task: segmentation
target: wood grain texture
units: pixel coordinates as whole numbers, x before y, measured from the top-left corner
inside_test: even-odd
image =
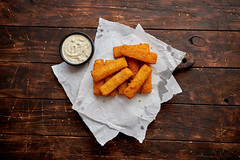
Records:
[[[147,32],[156,37],[175,48],[185,52],[193,54],[195,61],[194,65],[191,67],[219,67],[223,68],[227,67],[234,68],[240,68],[240,65],[238,61],[240,58],[239,50],[240,51],[240,32],[225,32],[203,31],[165,31],[151,30],[147,30]]]
[[[195,69],[190,69],[183,72],[178,72],[174,74],[176,79],[180,85],[183,91],[180,95],[175,96],[171,99],[169,103],[181,103],[202,104],[210,104],[233,105],[240,105],[238,95],[240,95],[240,80],[239,82],[240,76],[240,69],[225,69],[203,68],[197,68]]]
[[[159,139],[193,141],[229,142],[240,143],[240,138],[239,134],[240,130],[238,125],[240,122],[240,108],[235,106],[222,107],[218,106],[198,105],[186,105],[164,104],[156,119],[149,125],[147,132],[146,139]],[[19,134],[24,135],[69,136],[93,137],[92,134],[76,112],[71,109],[70,102],[61,100],[23,100],[1,99],[0,118],[1,121],[0,128],[2,134]]]
[[[99,17],[114,21],[117,21],[131,26],[135,26],[140,22],[145,28],[158,29],[188,29],[221,30],[239,30],[239,9],[240,9],[238,0],[232,0],[210,1],[203,0],[197,1],[192,0],[188,1],[153,1],[155,0],[147,1],[138,1],[140,0],[131,1],[127,0],[115,2],[109,0],[99,1],[90,0],[92,1],[62,0],[57,2],[52,0],[51,1],[47,0],[25,0],[15,1],[11,0],[5,1],[6,0],[0,2],[1,9],[0,18],[0,24],[4,25],[25,26],[32,26],[77,27],[97,27]]]
[[[1,0],[0,5],[0,145],[0,159],[210,159],[240,159],[240,72],[240,23],[240,0],[235,0],[187,0],[158,1],[154,0],[143,1],[137,0],[106,1],[86,0],[17,0]],[[192,68],[177,71],[173,73],[184,92],[173,97],[169,102],[162,104],[162,108],[156,119],[149,125],[145,139],[142,144],[132,137],[121,134],[101,147],[80,117],[77,112],[71,109],[71,105],[64,91],[51,70],[51,66],[62,62],[59,53],[59,45],[62,38],[69,33],[76,31],[82,31],[94,38],[100,17],[125,24],[134,28],[139,22],[147,32],[174,47],[193,55],[195,62]]]
[[[14,134],[22,134],[45,135],[57,135],[80,136],[89,136],[91,135],[87,127],[83,122],[77,112],[71,109],[71,105],[69,101],[65,100],[60,100],[56,101],[52,100],[19,100],[5,99],[0,101],[2,107],[0,110],[3,112],[0,114],[1,124],[1,133]]]
[[[87,138],[66,136],[36,136],[14,135],[7,135],[1,134],[0,141],[2,148],[0,152],[2,158],[9,159],[82,159],[152,159],[223,159],[238,159],[240,155],[240,144],[218,143],[196,142],[167,141],[163,140],[158,141],[154,140],[146,140],[141,144],[132,138],[126,139],[119,139],[117,138],[112,141],[107,143],[103,148],[92,138]]]
[[[233,105],[240,105],[240,97],[237,95],[240,95],[240,69],[230,69],[208,68],[194,68],[181,72],[177,72],[173,74],[180,85],[183,91],[182,93],[175,96],[169,103],[176,103],[199,104],[210,104]],[[51,68],[51,64],[31,63],[16,63],[0,62],[0,97],[5,98],[13,97],[20,98],[35,98],[58,99],[67,99],[66,95],[61,86],[54,75]]]
[[[36,97],[41,98],[54,99],[58,98],[63,99],[67,99],[65,94],[53,73],[51,67],[52,66],[48,64],[16,63],[9,63],[8,62],[0,64],[0,78],[1,76],[0,83],[0,97],[5,97],[28,98],[32,98]]]
[[[238,61],[240,58],[239,50],[240,50],[240,32],[225,32],[203,31],[182,31],[160,30],[147,30],[145,31],[174,47],[178,49],[194,55],[195,63],[192,67],[221,67],[240,68],[240,64]],[[0,27],[0,41],[2,42],[0,46],[0,61],[15,62],[30,62],[53,63],[58,63],[63,62],[59,55],[59,45],[62,38],[69,33],[76,31],[82,31],[90,35],[94,39],[96,29],[63,28],[41,28],[19,27]]]

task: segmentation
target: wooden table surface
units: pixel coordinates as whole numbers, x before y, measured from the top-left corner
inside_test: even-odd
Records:
[[[106,0],[102,1],[88,0],[0,0],[0,123],[0,159],[147,159],[240,159],[240,0],[201,0],[197,1],[191,0],[164,1],[150,0],[124,0],[118,1]],[[94,38],[100,16],[105,19],[122,23],[132,27],[140,23],[147,32],[164,41],[177,49],[193,54],[196,63],[190,68],[174,72],[174,76],[184,92],[174,96],[172,100],[163,104],[162,108],[155,121],[150,124],[147,131],[146,138],[142,144],[132,137],[120,134],[101,148],[88,128],[75,111],[71,109],[71,104],[64,91],[51,70],[51,66],[62,62],[58,50],[60,41],[65,35],[74,31],[82,31]]]

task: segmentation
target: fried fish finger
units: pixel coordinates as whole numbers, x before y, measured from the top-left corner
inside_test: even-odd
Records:
[[[124,56],[132,58],[145,62],[145,63],[156,64],[157,58],[157,54],[152,52],[143,50],[138,48],[130,47],[127,45],[123,45],[122,49],[121,50],[121,54]]]
[[[150,75],[147,79],[142,86],[141,91],[141,93],[151,93],[152,89],[152,84],[151,80],[152,76]]]
[[[109,94],[106,96],[116,96],[116,89],[114,90]],[[113,77],[113,75],[111,75],[106,78],[105,79],[105,83]],[[115,60],[106,60],[105,63],[106,65],[111,63]]]
[[[121,50],[122,46],[115,46],[117,47],[113,47],[113,54],[115,58],[119,58],[122,57]]]
[[[125,90],[124,93],[129,99],[133,98],[134,96],[138,91],[142,85],[150,75],[152,71],[152,70],[149,66],[148,67],[145,63],[140,69],[135,77],[128,86]],[[100,89],[101,91],[101,88]]]
[[[95,82],[99,81],[103,79],[120,70],[127,67],[128,65],[126,60],[123,56],[122,58],[117,59],[112,62],[112,63],[105,65],[104,66],[93,71],[92,72],[91,74]]]
[[[113,77],[100,87],[100,92],[101,90],[102,95],[106,96],[107,95],[110,93],[125,81],[130,78],[133,74],[131,70],[127,68],[123,69],[115,75]]]
[[[143,84],[140,90],[142,94],[143,93],[150,93],[152,90],[152,82],[151,81],[152,77],[151,74]],[[144,63],[142,62],[140,62],[140,66],[144,65]],[[145,64],[148,65],[150,67],[152,66],[149,64]]]
[[[148,52],[150,51],[149,46],[149,44],[145,43],[143,44],[139,43],[141,44],[133,45],[127,45],[128,47],[133,48],[137,48],[145,51]],[[121,50],[123,46],[124,45],[120,46],[113,47],[113,54],[115,58],[118,58],[123,56],[121,52]]]
[[[124,95],[124,92],[128,85],[128,81],[126,81],[122,83],[118,88],[118,94],[120,95]]]
[[[130,81],[134,78],[139,70],[139,61],[135,59],[131,58],[127,58],[128,66],[129,69],[133,72],[133,76],[131,77]]]
[[[134,78],[137,73],[139,69],[139,61],[135,59],[131,58],[127,58],[128,66],[128,67],[133,73],[133,75],[130,79],[130,81]],[[126,81],[118,87],[118,94],[120,95],[124,95],[124,91],[127,87],[128,86],[128,82]]]
[[[104,80],[99,80],[101,81],[95,82],[93,80],[93,89],[94,95],[101,95],[100,88],[104,83]],[[99,60],[95,60],[94,65],[94,70],[95,70],[104,66],[104,60],[102,59],[97,59]]]

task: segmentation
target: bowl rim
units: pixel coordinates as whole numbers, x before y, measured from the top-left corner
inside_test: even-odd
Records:
[[[61,41],[59,46],[59,50],[60,56],[66,63],[73,66],[77,66],[87,63],[92,57],[94,53],[95,47],[94,49],[94,44],[92,38],[90,36],[83,32],[75,31],[77,32],[72,32],[64,36],[64,37]],[[75,35],[79,34],[85,36],[90,42],[92,47],[92,51],[90,55],[84,62],[78,63],[72,63],[66,59],[63,55],[62,50],[62,46],[65,40],[69,37],[73,35],[77,34]]]

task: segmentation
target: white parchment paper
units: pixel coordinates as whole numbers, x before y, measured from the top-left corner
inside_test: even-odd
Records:
[[[133,136],[141,142],[144,140],[148,125],[153,121],[160,110],[162,103],[171,99],[173,95],[181,92],[181,89],[172,74],[172,72],[182,60],[185,54],[186,53],[176,49],[147,33],[143,29],[140,24],[134,29],[122,24],[105,20],[100,17],[95,40],[95,53],[89,64],[77,67],[68,65],[64,62],[58,65],[52,66],[53,71],[56,76],[63,87],[72,104],[73,104],[72,108],[77,111],[96,138],[98,142],[102,145],[116,136],[120,132],[130,136]],[[152,85],[153,89],[150,94],[136,94],[134,98],[129,99],[123,95],[119,95],[112,97],[95,96],[93,93],[93,81],[91,75],[93,68],[94,61],[97,59],[113,59],[113,47],[116,46],[126,44],[138,44],[140,43],[148,43],[150,46],[150,50],[158,54],[157,64],[151,65],[153,70],[152,73]]]

